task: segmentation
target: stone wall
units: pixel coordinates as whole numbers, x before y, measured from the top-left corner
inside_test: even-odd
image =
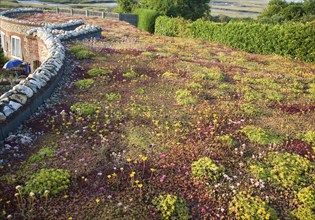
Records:
[[[33,56],[39,59],[42,63],[33,73],[29,74],[25,80],[23,80],[17,85],[7,92],[0,96],[0,140],[3,140],[9,133],[15,129],[24,121],[29,118],[44,101],[44,100],[50,96],[54,89],[58,84],[61,77],[64,71],[65,63],[65,49],[61,41],[78,40],[93,37],[97,38],[101,37],[101,28],[90,25],[86,25],[75,28],[73,31],[62,30],[63,28],[67,29],[78,25],[78,22],[72,22],[72,24],[68,23],[49,26],[57,30],[53,30],[44,25],[45,28],[32,28],[35,26],[31,24],[23,36],[26,45],[32,48],[26,48],[30,57]],[[16,24],[21,22],[12,21]],[[9,14],[12,15],[12,10]],[[7,21],[9,19],[2,19]]]

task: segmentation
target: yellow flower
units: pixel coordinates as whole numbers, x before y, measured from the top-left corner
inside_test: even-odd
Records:
[[[64,195],[64,197],[66,200],[69,196],[68,195]]]
[[[135,173],[136,172],[132,172],[130,175],[130,177],[134,177]]]
[[[138,184],[139,182],[139,180],[136,180],[135,183]]]
[[[138,184],[137,186],[140,188],[144,187],[143,186],[143,184]]]
[[[132,160],[129,158],[127,158],[127,162],[130,162]]]
[[[153,172],[157,169],[151,168],[150,167],[150,171]]]
[[[95,200],[97,204],[101,201],[100,200],[99,198],[95,198],[97,199]]]
[[[146,161],[148,158],[149,157],[143,156],[140,158],[144,161]]]
[[[110,175],[108,175],[107,178],[109,179],[113,176]]]
[[[67,219],[69,220],[73,220],[73,218],[71,216]]]
[[[118,175],[115,173],[113,173],[112,176],[115,177]]]
[[[119,169],[122,171],[125,169],[122,167]]]

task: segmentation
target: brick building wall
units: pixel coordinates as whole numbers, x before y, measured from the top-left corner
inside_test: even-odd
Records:
[[[33,72],[38,66],[33,65],[39,62],[36,61],[42,62],[47,56],[47,51],[44,44],[40,39],[28,36],[27,31],[31,29],[40,27],[39,25],[23,24],[18,23],[13,21],[9,21],[0,18],[0,27],[1,37],[5,36],[4,37],[5,45],[0,45],[4,50],[6,55],[11,59],[17,59],[21,60],[30,64]],[[21,53],[21,57],[13,56],[12,45],[12,36],[20,39]],[[43,53],[42,56],[39,53],[39,51]],[[39,48],[43,48],[40,51]]]

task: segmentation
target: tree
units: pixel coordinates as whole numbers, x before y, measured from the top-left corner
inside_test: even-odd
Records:
[[[154,10],[158,12],[162,15],[167,15],[169,11],[170,11],[173,6],[173,1],[171,0],[140,0],[140,2],[139,3],[141,8],[153,9]]]
[[[303,4],[303,8],[306,14],[311,15],[315,15],[315,0],[304,0]]]
[[[289,5],[288,4],[285,0],[270,0],[268,4],[268,6],[276,5],[282,7],[280,8],[284,8]]]
[[[152,9],[160,13],[161,14],[166,15],[172,17],[182,17],[187,19],[196,20],[203,17],[209,17],[210,13],[210,5],[209,7],[210,0],[141,0],[140,2],[140,6],[146,8]]]
[[[290,4],[290,5],[284,8],[281,12],[281,14],[285,20],[289,21],[290,20],[297,20],[304,16],[305,13],[303,7],[301,5],[295,4]]]
[[[118,5],[118,9],[115,10],[122,13],[131,13],[134,8],[137,4],[137,0],[117,0]]]

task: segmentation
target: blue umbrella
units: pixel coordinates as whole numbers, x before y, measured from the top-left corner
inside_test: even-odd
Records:
[[[3,67],[3,69],[6,69],[18,66],[22,64],[23,62],[19,60],[11,60],[7,62],[6,62]]]

